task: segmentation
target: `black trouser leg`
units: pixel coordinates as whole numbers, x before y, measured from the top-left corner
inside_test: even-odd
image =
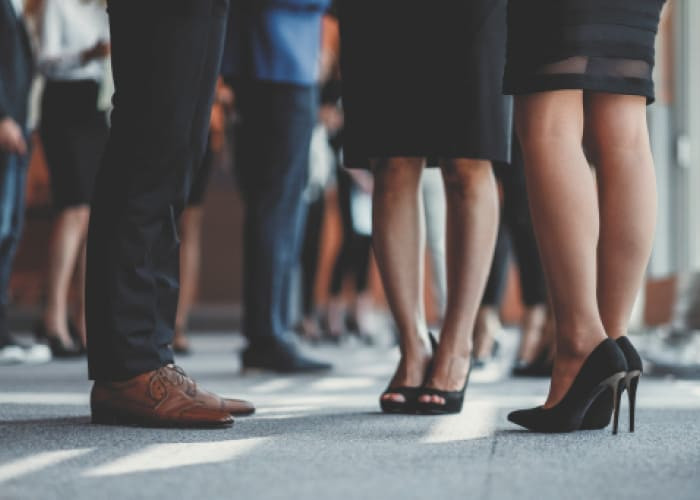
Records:
[[[100,380],[124,380],[172,362],[171,343],[178,295],[179,243],[176,229],[178,216],[184,207],[191,168],[203,155],[209,116],[222,50],[228,0],[129,1],[112,0],[107,4],[110,16],[113,71],[116,89],[111,134],[97,180],[93,199],[88,244],[87,283],[87,322],[90,378]]]

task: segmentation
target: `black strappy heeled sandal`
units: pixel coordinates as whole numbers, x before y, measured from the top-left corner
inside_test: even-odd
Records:
[[[385,413],[391,413],[412,414],[416,413],[416,407],[422,386],[416,387],[401,386],[397,387],[393,387],[389,386],[380,397],[380,404],[381,410]],[[438,343],[432,333],[428,333],[432,350],[433,358],[438,347]],[[400,402],[383,398],[387,394],[398,394],[404,397],[404,401]],[[431,359],[427,367],[425,377],[429,376],[432,371],[433,360]]]
[[[643,371],[643,364],[641,358],[631,342],[625,335],[615,340],[618,346],[624,354],[628,367],[622,391],[627,390],[629,406],[629,431],[634,433],[635,427],[635,418],[636,394],[639,381]],[[607,427],[611,421],[614,411],[614,406],[609,394],[605,393],[598,397],[587,412],[581,427],[582,429],[593,430],[598,430]]]
[[[447,391],[426,387],[422,387],[418,398],[425,395],[430,396],[438,396],[444,400],[444,404],[431,402],[429,403],[417,401],[417,405],[419,413],[427,415],[439,415],[460,413],[462,411],[466,389],[467,389],[472,369],[475,364],[475,359],[472,355],[470,359],[468,371],[463,385],[461,389],[456,391]]]
[[[624,354],[613,340],[607,339],[598,345],[585,361],[568,392],[558,404],[550,408],[538,407],[531,409],[515,411],[508,415],[508,420],[535,432],[571,432],[581,429],[585,418],[592,404],[600,397],[607,397],[613,408],[613,434],[617,434],[620,401],[628,369]]]

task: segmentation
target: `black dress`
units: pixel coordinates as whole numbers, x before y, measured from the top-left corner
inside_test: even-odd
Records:
[[[51,180],[52,204],[57,211],[90,203],[94,184],[109,134],[106,114],[98,109],[99,84],[93,80],[50,80],[46,82],[42,99],[42,113],[40,132]]]
[[[502,81],[505,58],[506,0],[432,0],[428,2],[408,2],[404,0],[341,0],[339,7],[341,35],[341,69],[343,81],[343,104],[345,113],[344,146],[344,164],[350,167],[369,167],[369,159],[403,156],[440,158],[471,158],[505,162],[509,160],[511,101],[502,96]]]
[[[646,96],[650,103],[654,98],[652,75],[655,53],[654,44],[664,0],[508,0],[508,47],[504,86],[504,91],[509,94],[524,94],[561,89],[580,89],[611,93]]]

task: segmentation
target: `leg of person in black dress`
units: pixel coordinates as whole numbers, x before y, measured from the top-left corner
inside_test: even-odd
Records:
[[[99,82],[92,80],[47,80],[42,99],[42,117],[40,132],[51,180],[52,204],[56,212],[49,247],[47,266],[46,304],[36,334],[48,342],[55,357],[67,357],[83,355],[85,342],[85,300],[83,292],[85,283],[85,251],[90,211],[89,205],[96,175],[109,133],[105,113],[97,108]],[[81,291],[76,298],[74,320],[71,320],[69,299],[71,282],[75,273]]]
[[[178,294],[179,246],[176,221],[185,204],[189,171],[205,150],[207,125],[222,51],[228,1],[220,0],[153,1],[146,4],[115,1],[109,3],[115,90],[111,135],[96,183],[88,237],[87,310],[89,375],[95,382],[91,396],[93,422],[206,427],[231,425],[231,413],[251,412],[251,405],[224,399],[202,390],[178,368],[173,365],[172,342]]]
[[[543,409],[527,410],[510,415],[513,421],[536,430],[577,430],[585,420],[570,402],[588,403],[602,387],[622,377],[630,391],[631,405],[642,364],[625,336],[631,311],[650,256],[656,218],[655,176],[646,120],[646,103],[654,97],[651,76],[654,58],[654,39],[663,0],[626,1],[616,0],[599,7],[574,0],[549,5],[549,12],[531,12],[531,2],[511,1],[509,57],[505,89],[519,94],[516,100],[516,124],[525,159],[528,190],[534,224],[556,322],[556,352],[549,394]],[[540,61],[537,43],[552,44],[559,35],[565,42],[559,46],[561,60]],[[592,22],[609,26],[605,40],[590,37],[586,24]],[[582,11],[587,10],[576,30],[559,15]],[[527,54],[517,47],[527,37],[526,33],[539,33],[526,44]],[[597,172],[597,183],[591,173],[586,151]],[[614,400],[620,389],[609,385]],[[520,25],[523,20],[547,26]],[[624,14],[625,26],[617,23]]]
[[[372,166],[375,174],[373,237],[374,250],[387,298],[400,334],[401,361],[380,402],[384,411],[450,413],[461,411],[471,363],[473,326],[490,268],[498,224],[498,195],[491,162],[509,160],[509,100],[503,100],[497,91],[502,78],[505,43],[505,0],[434,3],[428,7],[408,2],[340,2],[345,118],[345,158],[347,166]],[[447,215],[446,227],[447,303],[439,345],[434,347],[432,369],[427,371],[431,360],[423,298],[425,229],[420,196],[421,174],[427,157],[439,159],[446,193]],[[395,22],[398,9],[402,22]]]
[[[470,366],[472,340],[470,335],[487,278],[495,245],[498,214],[498,196],[491,163],[487,161],[461,159],[447,162],[443,170],[447,203],[447,243],[448,297],[439,350],[436,354],[434,371],[425,387],[452,391],[461,389]],[[389,303],[401,334],[402,361],[390,386],[420,386],[431,355],[422,340],[427,334],[423,300],[423,272],[406,272],[423,267],[425,233],[419,191],[423,160],[414,158],[392,158],[385,161],[375,169],[373,240],[375,253]],[[421,395],[420,402],[444,404],[444,398],[436,394]],[[405,395],[389,391],[382,398],[399,403],[405,401]]]

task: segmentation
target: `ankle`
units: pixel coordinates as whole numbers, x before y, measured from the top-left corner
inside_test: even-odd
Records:
[[[587,357],[598,344],[607,338],[603,331],[593,334],[590,331],[585,334],[573,335],[558,335],[556,342],[556,356],[560,358],[567,358],[578,359]]]

